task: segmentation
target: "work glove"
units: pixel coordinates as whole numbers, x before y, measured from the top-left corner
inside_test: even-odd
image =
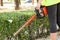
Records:
[[[39,10],[35,8],[35,10],[34,10],[36,14],[37,18],[43,18],[44,16],[42,8],[39,9],[41,10]]]

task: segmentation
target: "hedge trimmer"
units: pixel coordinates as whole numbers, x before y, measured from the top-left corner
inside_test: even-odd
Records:
[[[29,18],[21,28],[18,28],[20,29],[16,31],[13,35],[14,36],[16,36],[22,29],[33,21],[36,17],[41,18],[42,18],[47,15],[46,7],[41,7],[40,13],[39,10],[35,9],[35,13],[36,14],[32,15],[33,16]]]

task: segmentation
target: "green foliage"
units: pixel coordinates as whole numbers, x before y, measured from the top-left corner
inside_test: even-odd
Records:
[[[6,37],[7,37],[11,37],[9,36],[13,37],[13,34],[23,25],[24,25],[24,24],[28,18],[29,18],[35,13],[32,11],[17,11],[13,12],[8,12],[0,13],[0,39],[3,40],[4,40],[6,35]],[[38,25],[41,26],[39,25],[44,24],[45,27],[48,27],[49,26],[48,19],[46,16],[44,19],[43,17],[43,20],[38,19],[34,19],[34,21],[33,21],[31,26],[32,28],[32,32],[34,37],[35,35],[37,31],[36,32]],[[28,27],[26,27],[15,37],[14,37],[16,40],[29,40],[29,32]],[[3,38],[4,36],[4,39]],[[18,38],[19,39],[17,39],[17,38]]]

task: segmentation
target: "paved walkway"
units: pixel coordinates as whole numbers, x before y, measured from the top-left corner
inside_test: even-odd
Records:
[[[9,3],[5,2],[2,7],[1,5],[0,8],[0,12],[4,12],[3,11],[5,12],[8,11],[14,11],[15,9],[15,4],[11,2]],[[22,10],[31,9],[35,9],[33,8],[37,5],[36,4],[35,2],[33,6],[32,3],[21,3],[20,7],[21,7]]]
[[[50,37],[46,37],[48,38],[41,38],[35,40],[50,40]],[[60,36],[57,36],[57,40],[60,40]]]
[[[10,9],[15,7],[15,3],[14,2],[10,2],[9,4],[9,2],[5,2],[2,7],[1,5],[0,8],[9,8]],[[31,6],[35,7],[36,5],[36,4],[35,2],[33,6],[32,3],[28,3],[22,2],[24,3],[21,3],[20,7],[25,7],[23,6],[27,7]]]

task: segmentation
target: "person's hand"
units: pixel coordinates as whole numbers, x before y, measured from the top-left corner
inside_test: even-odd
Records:
[[[40,10],[40,4],[38,2],[35,8],[38,10]]]
[[[40,8],[40,3],[36,3],[38,4],[36,5],[35,9],[39,10],[39,13],[41,11]]]

